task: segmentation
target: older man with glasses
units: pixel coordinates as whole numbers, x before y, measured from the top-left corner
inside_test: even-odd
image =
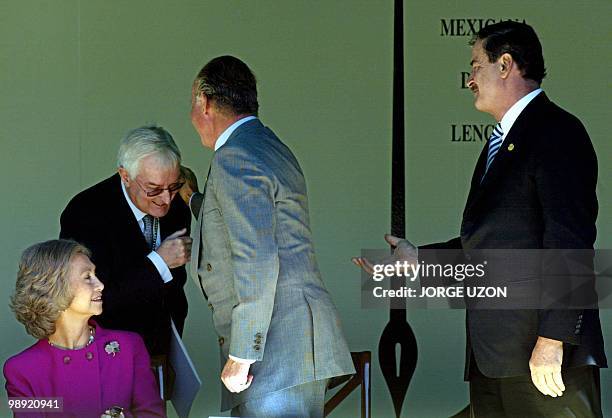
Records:
[[[109,328],[136,331],[142,336],[151,355],[166,354],[169,346],[171,318],[181,334],[187,312],[187,302],[183,288],[186,280],[185,264],[189,261],[191,248],[189,233],[190,217],[188,208],[181,199],[175,199],[184,182],[181,172],[181,154],[170,133],[158,126],[146,126],[130,131],[121,141],[117,161],[117,173],[76,195],[69,203],[61,215],[61,238],[71,238],[92,249],[92,260],[97,267],[97,275],[104,284],[104,313],[97,319],[100,324]]]

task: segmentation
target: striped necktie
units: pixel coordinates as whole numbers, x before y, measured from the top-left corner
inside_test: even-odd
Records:
[[[143,217],[144,229],[143,233],[149,250],[156,250],[157,230],[157,219],[152,216],[147,214]]]
[[[488,141],[488,150],[487,161],[485,171],[483,175],[483,180],[489,168],[493,161],[501,146],[502,141],[503,137],[503,132],[500,123],[497,123]]]

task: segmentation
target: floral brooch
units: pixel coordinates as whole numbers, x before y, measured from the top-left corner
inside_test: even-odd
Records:
[[[108,409],[104,412],[100,418],[125,418],[125,413],[124,415],[123,410],[124,409],[119,406],[113,406],[112,408]]]
[[[118,342],[116,341],[111,341],[105,344],[105,351],[106,353],[115,357],[116,354],[120,352],[120,347]]]
[[[125,416],[123,412],[123,408],[122,408],[118,406],[113,406],[112,408],[105,410],[104,414],[100,417],[103,418],[125,418]]]

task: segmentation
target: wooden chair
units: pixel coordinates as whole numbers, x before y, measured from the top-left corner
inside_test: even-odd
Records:
[[[371,351],[365,351],[363,352],[352,352],[351,355],[356,370],[356,374],[351,376],[342,376],[338,378],[331,379],[327,389],[332,389],[344,384],[326,403],[324,411],[326,417],[349,395],[359,386],[361,386],[361,418],[371,418],[371,389],[370,385],[371,377]],[[156,378],[160,391],[160,395],[164,401],[164,405],[171,397],[175,376],[174,371],[170,365],[166,356],[161,355],[151,357],[151,367]]]
[[[344,384],[325,404],[324,414],[326,417],[352,392],[359,386],[361,386],[361,418],[371,418],[371,351],[364,351],[362,352],[350,352],[356,369],[356,374],[351,376],[342,376],[338,378],[331,379],[328,388],[329,390]]]

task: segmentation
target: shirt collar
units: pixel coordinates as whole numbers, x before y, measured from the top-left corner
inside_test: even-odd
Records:
[[[137,207],[134,204],[129,197],[124,184],[122,180],[121,182],[121,187],[126,200],[134,215],[137,221],[140,222],[146,215],[146,213],[142,211]]]
[[[220,135],[215,143],[215,151],[225,144],[233,132],[240,126],[249,121],[257,118],[254,116],[247,116],[235,122],[231,125]]]
[[[523,97],[519,100],[505,113],[500,122],[501,127],[503,134],[503,138],[505,138],[512,127],[514,123],[518,117],[524,109],[542,90],[541,88],[537,88]]]

